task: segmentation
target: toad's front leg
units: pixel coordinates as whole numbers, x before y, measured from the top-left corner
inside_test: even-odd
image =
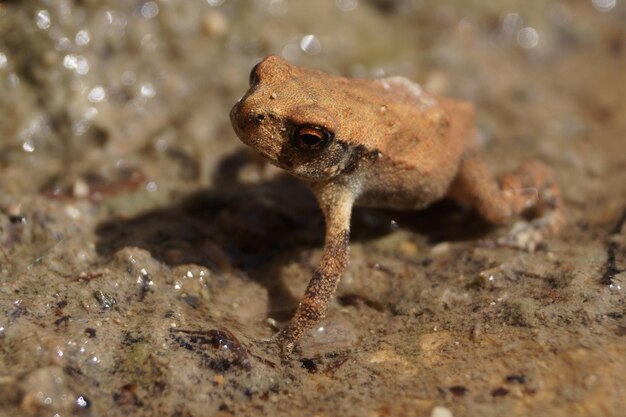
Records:
[[[284,355],[289,356],[293,351],[295,344],[305,332],[313,327],[323,319],[331,299],[334,295],[340,279],[348,264],[350,218],[354,199],[353,194],[349,188],[341,185],[327,184],[323,185],[313,185],[313,189],[324,215],[326,226],[325,244],[321,260],[309,283],[304,296],[298,307],[294,316],[289,324],[282,332],[280,336]]]

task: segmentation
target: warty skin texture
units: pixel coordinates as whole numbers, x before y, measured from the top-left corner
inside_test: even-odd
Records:
[[[549,169],[539,162],[526,163],[498,183],[478,154],[474,121],[474,106],[469,103],[436,96],[423,91],[418,85],[403,77],[392,77],[378,80],[352,79],[333,76],[319,71],[297,67],[276,56],[268,56],[251,70],[249,90],[233,108],[230,115],[233,128],[240,139],[267,159],[307,183],[317,198],[326,222],[326,239],[322,258],[290,323],[280,334],[284,355],[291,354],[299,338],[322,319],[348,262],[350,218],[353,205],[402,209],[419,209],[445,197],[475,209],[488,221],[500,224],[529,207],[535,207],[537,218],[527,226],[537,240],[556,233],[564,223],[560,194]],[[511,236],[508,242],[518,242],[517,236]]]

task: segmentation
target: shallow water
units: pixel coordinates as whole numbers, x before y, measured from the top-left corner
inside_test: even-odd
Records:
[[[65,416],[170,415],[174,416],[291,415],[302,409],[309,415],[415,416],[451,412],[454,416],[621,415],[626,388],[625,255],[623,215],[626,208],[626,2],[611,0],[501,2],[473,1],[348,0],[304,2],[282,0],[104,1],[0,2],[0,415]],[[419,213],[359,210],[355,213],[351,263],[327,320],[302,343],[302,357],[283,364],[268,338],[289,318],[319,258],[323,237],[322,218],[308,189],[252,156],[232,133],[227,111],[246,89],[250,67],[267,54],[279,54],[297,64],[355,77],[408,76],[434,92],[470,100],[478,106],[478,123],[487,161],[501,174],[534,156],[553,166],[563,191],[569,223],[561,235],[533,253],[483,245],[484,240],[505,234],[507,228],[489,229],[474,215],[443,204]]]

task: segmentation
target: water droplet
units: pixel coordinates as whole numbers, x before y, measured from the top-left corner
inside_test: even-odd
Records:
[[[153,98],[156,94],[156,92],[154,86],[150,83],[144,83],[140,88],[140,92],[143,97],[149,98]]]
[[[300,56],[301,52],[298,46],[294,44],[288,44],[282,49],[281,53],[282,57],[289,61],[293,62],[298,60]]]
[[[522,20],[521,16],[517,13],[507,13],[504,17],[502,21],[502,31],[508,35],[512,35],[519,29],[522,24]]]
[[[36,19],[36,24],[40,29],[45,30],[49,28],[51,23],[50,19],[50,15],[48,11],[46,10],[41,10],[37,12]]]
[[[94,107],[88,107],[83,116],[86,120],[90,120],[94,118],[98,113],[98,110]]]
[[[268,12],[272,15],[278,17],[284,16],[287,15],[288,11],[288,5],[287,1],[283,0],[271,0],[269,5],[268,6]]]
[[[520,29],[517,35],[517,41],[519,45],[523,48],[527,49],[531,49],[537,46],[539,41],[539,35],[536,29],[532,27],[525,27]]]
[[[303,37],[300,42],[300,46],[301,50],[311,55],[317,55],[322,51],[322,47],[321,43],[317,37],[311,34],[310,34]]]
[[[383,68],[381,67],[376,67],[372,69],[371,72],[372,77],[376,78],[380,78],[385,76],[385,72]]]
[[[562,3],[557,3],[550,9],[550,18],[555,24],[564,26],[570,24],[572,20],[572,15],[571,11],[566,4]]]
[[[148,1],[141,6],[140,10],[140,14],[146,19],[151,19],[157,16],[159,12],[159,8],[157,4],[156,3],[152,1]]]
[[[212,7],[216,7],[222,5],[224,2],[224,0],[207,0],[207,3]]]
[[[75,402],[77,406],[83,408],[88,406],[89,404],[87,400],[82,396],[79,396],[76,400]]]
[[[7,67],[7,63],[8,61],[6,56],[4,53],[0,52],[0,69],[3,69]]]
[[[121,79],[122,84],[126,86],[130,86],[134,84],[136,81],[136,76],[134,72],[129,70],[123,72],[120,79]]]
[[[338,9],[342,11],[347,12],[352,11],[356,9],[358,5],[358,0],[335,0],[335,3]]]
[[[9,86],[13,88],[17,87],[20,83],[20,79],[19,78],[16,74],[12,73],[8,75],[7,80]]]
[[[74,135],[78,136],[82,136],[89,129],[90,125],[89,121],[85,119],[80,119],[73,124],[72,129]]]
[[[97,86],[90,91],[87,98],[90,102],[95,103],[101,102],[105,97],[106,95],[104,88],[100,86]]]
[[[63,62],[63,66],[68,69],[75,70],[78,74],[83,75],[87,74],[89,71],[89,65],[85,57],[81,55],[68,54],[64,57]]]
[[[32,153],[35,149],[35,147],[32,141],[28,140],[24,142],[23,141],[22,147],[25,152]]]
[[[616,5],[616,0],[592,0],[592,3],[595,8],[599,11],[603,12],[607,12],[613,9]]]
[[[55,49],[59,51],[64,51],[68,50],[71,46],[71,41],[66,37],[59,37],[55,42]]]
[[[89,44],[90,40],[90,35],[88,31],[86,30],[81,30],[76,34],[75,39],[75,41],[77,45],[82,46]]]
[[[63,66],[68,69],[75,69],[77,66],[77,60],[76,56],[72,54],[69,54],[64,57],[63,62]]]
[[[158,187],[156,183],[157,182],[151,181],[146,184],[145,188],[147,192],[152,192],[150,193],[157,191]]]

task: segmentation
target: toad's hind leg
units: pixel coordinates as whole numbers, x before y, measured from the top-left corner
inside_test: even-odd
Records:
[[[507,237],[501,239],[497,242],[505,245],[519,247],[532,251],[545,237],[556,234],[565,223],[560,191],[549,168],[541,162],[535,161],[526,162],[513,172],[507,175],[498,183],[484,161],[477,156],[465,157],[460,166],[458,173],[450,188],[448,196],[459,203],[472,206],[488,221],[495,224],[506,223],[511,217],[528,210],[533,218],[528,222],[517,222]]]

